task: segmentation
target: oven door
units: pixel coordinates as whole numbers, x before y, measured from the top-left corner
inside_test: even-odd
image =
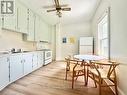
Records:
[[[48,59],[52,58],[52,51],[45,51],[45,60],[49,60]]]

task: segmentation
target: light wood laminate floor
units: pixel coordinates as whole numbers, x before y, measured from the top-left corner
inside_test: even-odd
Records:
[[[87,87],[85,86],[82,78],[78,78],[78,79],[75,83],[74,89],[72,91],[71,86],[71,77],[67,80],[65,80],[65,63],[63,62],[54,62],[37,70],[17,81],[13,83],[8,86],[2,91],[1,90],[0,95],[99,95],[98,92],[98,88],[94,88],[94,85],[92,80],[89,80],[89,85]],[[110,89],[104,88],[103,91],[102,95],[114,95]]]

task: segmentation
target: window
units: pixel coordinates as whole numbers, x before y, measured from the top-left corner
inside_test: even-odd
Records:
[[[98,24],[98,45],[99,49],[98,47],[99,53],[98,51],[99,55],[104,56],[108,58],[109,56],[109,33],[108,29],[109,31],[108,27],[109,29],[108,24],[108,15],[106,14],[101,20]]]

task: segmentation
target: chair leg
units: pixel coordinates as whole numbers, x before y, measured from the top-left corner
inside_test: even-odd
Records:
[[[118,95],[118,92],[117,85],[115,85],[115,91],[116,95]]]
[[[86,80],[85,84],[87,87],[88,82],[88,78],[89,74],[88,67],[87,69],[86,76]]]
[[[72,90],[74,86],[74,75],[73,73],[72,80]]]
[[[78,76],[77,76],[75,80],[79,79],[78,78]],[[80,72],[79,71],[77,75],[79,75]]]
[[[84,73],[84,78],[85,86],[87,86],[86,83],[86,75]]]
[[[99,95],[101,95],[101,85],[99,83]]]
[[[99,78],[99,95],[103,94],[102,93],[101,91],[102,89],[101,85],[102,79]]]
[[[95,86],[95,88],[97,88],[96,79],[95,81],[95,76],[93,75],[94,82]]]
[[[65,80],[67,80],[67,69],[66,72]]]
[[[116,77],[114,83],[115,85],[115,94],[118,95],[117,83]]]

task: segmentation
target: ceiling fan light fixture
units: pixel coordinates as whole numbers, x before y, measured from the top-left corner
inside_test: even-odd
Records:
[[[51,9],[46,11],[49,12],[56,11],[56,15],[59,17],[62,17],[62,11],[71,11],[71,8],[69,7],[65,7],[69,5],[66,4],[62,5],[59,4],[59,0],[54,0],[55,4],[55,9]],[[53,6],[52,5],[52,7],[53,7]]]
[[[57,11],[56,14],[57,15],[60,17],[62,17],[62,13],[59,11]]]

